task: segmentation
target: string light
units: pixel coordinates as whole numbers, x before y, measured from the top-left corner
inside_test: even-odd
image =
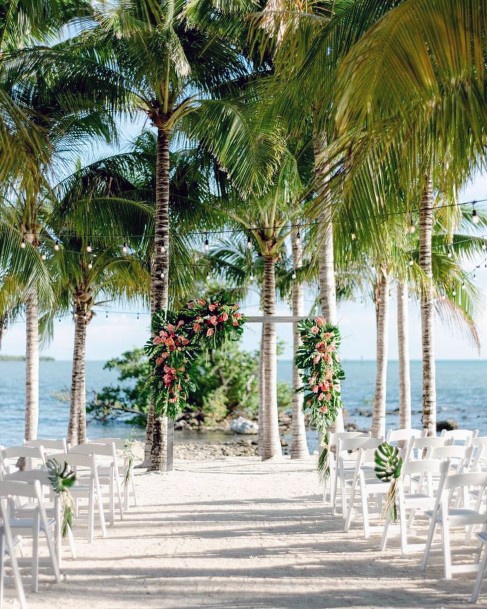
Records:
[[[122,252],[123,254],[127,254],[128,250],[127,244],[125,243],[124,243],[122,248]]]
[[[92,247],[90,244],[86,246],[86,251],[89,253],[93,252],[92,251]]]
[[[301,244],[301,237],[299,229],[296,235],[296,243],[299,247]]]
[[[409,266],[412,267],[414,264],[414,260],[411,258],[409,262]]]
[[[414,234],[416,231],[416,227],[412,222],[411,225],[409,227],[408,231],[410,234]]]
[[[55,251],[59,251],[60,249],[60,245],[58,240],[57,239],[54,245],[54,249]]]
[[[24,249],[26,248],[26,243],[24,238],[21,243],[21,248]]]
[[[160,276],[161,279],[164,279],[165,275],[164,271],[161,271]]]
[[[356,234],[352,232],[351,235],[352,242],[353,241],[357,240],[356,239]]]
[[[480,222],[480,217],[479,217],[475,208],[475,205],[476,201],[473,201],[472,204],[473,209],[472,212],[472,220],[474,224],[479,224]]]
[[[166,252],[165,241],[163,240],[161,245],[160,248],[160,253],[162,253],[162,254]]]
[[[204,249],[207,254],[209,251],[209,241],[207,236],[205,239],[204,245]]]
[[[297,277],[296,271],[294,270],[293,269],[292,278],[294,281]]]
[[[90,271],[93,267],[93,265],[91,261],[88,263],[88,268]]]
[[[250,250],[252,249],[252,244],[250,232],[249,232],[247,240],[247,249]]]
[[[452,292],[452,296],[455,297],[456,297],[456,293],[457,295],[455,288]]]

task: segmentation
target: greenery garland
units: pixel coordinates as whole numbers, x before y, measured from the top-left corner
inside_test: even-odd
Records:
[[[152,372],[149,379],[154,397],[156,414],[173,418],[182,410],[190,390],[195,389],[191,374],[191,364],[201,351],[222,348],[229,340],[238,340],[242,333],[245,318],[239,311],[239,306],[230,302],[228,295],[223,291],[208,299],[199,299],[191,301],[184,306],[179,313],[161,312],[155,315],[153,325],[154,335],[144,348],[152,363]]]
[[[312,421],[319,432],[324,433],[329,426],[334,423],[342,406],[341,393],[341,382],[345,377],[341,364],[338,349],[340,345],[340,334],[338,328],[330,324],[321,316],[314,319],[307,319],[298,323],[301,343],[295,358],[295,364],[300,370],[303,385],[300,391],[304,392],[304,405],[305,411],[311,414]]]

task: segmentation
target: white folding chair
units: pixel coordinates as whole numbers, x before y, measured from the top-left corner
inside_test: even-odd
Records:
[[[388,429],[386,436],[386,441],[391,444],[396,444],[400,442],[406,444],[413,438],[420,438],[425,436],[425,430],[419,429],[403,428],[398,429]]]
[[[445,446],[432,447],[429,452],[428,459],[449,460],[450,464],[450,473],[461,473],[469,470],[473,452],[473,446],[457,445],[449,445]]]
[[[450,475],[444,474],[440,482],[434,510],[425,512],[431,519],[426,547],[421,564],[421,571],[425,571],[437,526],[441,527],[442,535],[441,545],[443,550],[445,579],[451,579],[453,573],[463,573],[477,570],[478,566],[466,565],[452,565],[451,554],[451,544],[450,529],[455,528],[465,528],[469,529],[475,525],[485,526],[487,517],[484,504],[484,497],[487,484],[487,473],[470,472]],[[455,492],[464,497],[465,501],[463,507],[456,507]],[[470,493],[472,489],[476,491],[474,495]],[[474,503],[473,507],[469,503]]]
[[[0,608],[3,608],[5,571],[5,561],[8,554],[14,577],[14,582],[21,609],[27,609],[27,605],[19,568],[15,551],[16,541],[12,533],[10,526],[10,512],[8,502],[6,498],[0,498]]]
[[[54,491],[50,482],[47,471],[37,470],[30,470],[26,471],[18,471],[5,477],[8,480],[30,482],[37,480],[41,486],[42,496],[45,507],[46,514],[49,519],[54,519],[55,523],[55,544],[59,568],[61,569],[62,559],[62,531],[63,517],[62,508],[59,497]],[[73,559],[76,558],[76,552],[74,538],[71,528],[68,523],[67,528],[67,536],[71,553]],[[22,514],[25,518],[29,513],[29,505],[23,507]]]
[[[61,463],[65,462],[73,469],[76,474],[77,480],[74,486],[70,490],[72,496],[75,503],[75,515],[79,518],[80,508],[80,502],[86,500],[87,502],[87,523],[88,525],[87,536],[88,543],[92,543],[94,538],[95,512],[95,508],[98,513],[101,531],[104,538],[107,534],[104,512],[103,500],[98,477],[98,467],[95,454],[81,454],[72,452],[55,454],[55,458]]]
[[[337,476],[340,489],[341,509],[343,518],[347,518],[348,508],[348,501],[347,494],[352,492],[357,468],[357,462],[360,456],[360,449],[377,448],[383,439],[367,437],[361,437],[359,438],[345,438],[338,441],[337,452]]]
[[[49,561],[52,567],[57,583],[61,580],[60,572],[54,542],[52,536],[52,531],[56,525],[54,519],[48,519],[44,505],[40,483],[36,480],[30,482],[13,480],[1,480],[0,485],[0,497],[10,499],[10,517],[9,522],[12,533],[19,536],[32,538],[32,592],[38,592],[39,554],[39,541],[42,532],[45,536],[49,554]],[[25,506],[21,501],[27,501],[28,514],[25,511]]]
[[[108,488],[109,498],[110,524],[114,526],[115,504],[115,491],[117,495],[120,519],[123,519],[123,506],[120,477],[116,448],[114,443],[107,444],[97,443],[87,443],[74,446],[70,449],[70,453],[75,453],[89,455],[95,455],[100,458],[98,465],[98,478],[101,489],[104,485]]]
[[[472,440],[471,445],[473,449],[472,461],[470,467],[470,471],[487,471],[487,437],[477,437]]]
[[[441,436],[451,440],[455,444],[462,444],[467,446],[471,444],[474,438],[478,436],[479,430],[457,429],[455,430],[442,430]]]
[[[429,457],[431,449],[436,447],[448,445],[452,443],[451,439],[444,437],[437,437],[427,436],[418,438],[412,437],[410,440],[405,452],[404,461],[417,460]]]
[[[320,448],[322,449],[327,448],[326,460],[324,464],[325,470],[327,473],[324,478],[323,495],[323,502],[328,504],[328,495],[330,504],[334,507],[335,503],[337,484],[337,462],[335,454],[338,446],[339,441],[346,439],[361,437],[370,437],[370,432],[328,432],[325,445]]]
[[[420,547],[424,549],[424,544],[409,544],[408,537],[415,516],[418,511],[424,514],[426,510],[431,510],[435,507],[437,489],[444,471],[448,471],[449,463],[436,459],[424,459],[403,463],[401,475],[398,481],[398,512],[401,547],[403,556]],[[381,550],[385,550],[391,527],[391,515],[387,513],[381,545]]]
[[[8,474],[12,473],[18,469],[18,463],[20,459],[25,462],[25,469],[42,469],[45,467],[46,459],[45,452],[42,446],[35,447],[21,446],[4,447],[0,451],[0,468],[4,474]]]
[[[118,467],[120,477],[121,477],[124,493],[124,511],[128,513],[130,506],[130,494],[132,495],[133,505],[137,507],[137,498],[134,474],[134,466],[133,459],[128,451],[129,443],[128,439],[119,438],[104,437],[91,440],[91,442],[105,444],[114,444],[121,461],[123,461],[123,465]]]
[[[371,525],[370,520],[371,513],[369,503],[372,497],[374,501],[380,517],[383,497],[389,492],[390,485],[378,479],[375,473],[375,452],[381,441],[372,438],[368,446],[360,448],[358,452],[353,479],[345,482],[346,486],[350,488],[348,504],[346,514],[344,530],[348,533],[356,510],[355,500],[359,500],[363,523],[364,537],[368,539],[372,531],[379,529],[382,530],[382,523],[379,525]]]
[[[57,439],[42,438],[34,440],[24,441],[24,446],[33,447],[42,447],[46,453],[50,454],[54,454],[57,452],[68,452],[68,444],[65,438]]]

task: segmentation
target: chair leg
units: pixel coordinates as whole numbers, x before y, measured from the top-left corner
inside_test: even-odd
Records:
[[[103,501],[99,484],[96,482],[96,498],[98,509],[100,525],[102,532],[102,536],[105,538],[107,535],[106,524],[104,510]]]
[[[95,501],[94,490],[94,484],[93,479],[91,482],[88,503],[88,542],[89,544],[93,543],[94,537],[94,511],[95,507],[94,505]]]
[[[120,520],[123,520],[124,516],[124,505],[122,499],[122,495],[120,481],[120,477],[117,475],[115,475],[115,484],[117,495],[119,510]]]
[[[384,525],[383,534],[381,540],[380,550],[383,551],[386,549],[388,537],[389,527],[391,519],[389,513],[387,513]]]
[[[37,510],[34,518],[33,531],[32,554],[32,592],[38,592],[38,583],[39,561],[39,532],[40,528],[38,511]]]
[[[71,555],[73,559],[76,559],[76,549],[74,537],[71,527],[68,524],[67,529],[67,535],[70,548]]]
[[[114,474],[112,469],[110,476],[109,485],[109,501],[110,521],[110,526],[114,526]]]
[[[138,505],[137,494],[136,489],[134,476],[132,471],[130,477],[133,495],[134,505],[136,508]]]
[[[485,572],[487,565],[487,546],[484,544],[483,556],[479,562],[479,566],[477,575],[473,590],[470,601],[472,603],[476,603],[478,599],[480,592]]]
[[[448,580],[452,578],[451,561],[450,530],[449,532],[448,520],[443,520],[442,524],[443,538],[444,569],[445,577]]]
[[[405,556],[407,554],[408,544],[408,530],[407,515],[403,506],[400,503],[399,508],[400,530],[401,546],[402,556]],[[416,510],[412,509],[413,513]]]
[[[345,519],[344,532],[348,532],[350,528],[352,519],[354,503],[355,499],[356,491],[356,485],[354,485],[352,489],[350,497],[350,501],[348,502],[348,506],[347,511],[345,515]],[[342,491],[342,496],[343,494],[343,489]]]
[[[422,560],[420,566],[421,572],[426,570],[427,563],[429,556],[429,554],[433,540],[435,531],[436,523],[436,517],[437,515],[435,511],[432,515],[426,544]]]
[[[5,574],[4,572],[5,558],[4,535],[3,530],[0,530],[0,608],[3,607],[4,587],[4,580]]]
[[[364,485],[361,485],[361,493],[362,511],[364,531],[364,535],[365,539],[369,539],[370,535],[370,525],[369,521],[368,502],[368,496],[365,489]]]

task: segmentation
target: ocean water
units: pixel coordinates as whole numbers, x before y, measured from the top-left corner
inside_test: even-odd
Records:
[[[487,361],[438,361],[437,366],[437,386],[438,420],[455,419],[461,427],[479,429],[481,435],[487,435]],[[60,437],[66,434],[69,409],[69,403],[58,399],[59,394],[67,392],[70,384],[71,362],[49,361],[40,364],[40,414],[39,437]],[[0,444],[10,445],[22,442],[24,425],[23,414],[25,394],[25,362],[0,361]],[[371,420],[369,416],[372,407],[375,379],[375,363],[371,361],[347,361],[343,363],[346,376],[342,391],[344,404],[348,420],[355,422],[360,428],[369,429]],[[388,412],[387,426],[398,427],[398,414],[394,411],[399,407],[398,384],[398,362],[390,362],[388,372],[387,407]],[[103,362],[89,361],[87,365],[87,391],[93,391],[116,381],[116,373],[103,369]],[[421,395],[421,362],[413,361],[411,367],[413,426],[420,426]],[[125,437],[132,432],[131,427],[121,422],[105,424],[92,421],[88,427],[89,437],[112,436]],[[290,361],[278,361],[278,379],[290,382],[292,369]],[[136,435],[143,436],[140,430]]]

